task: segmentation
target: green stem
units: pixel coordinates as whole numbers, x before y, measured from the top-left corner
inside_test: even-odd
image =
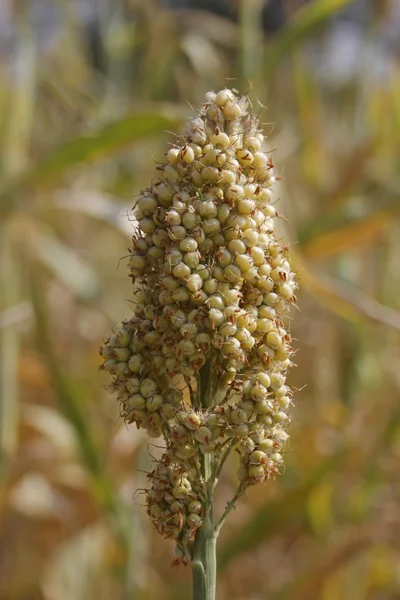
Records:
[[[213,496],[212,485],[206,485],[206,491],[204,503],[204,514],[202,526],[197,530],[194,543],[192,567],[193,581],[193,600],[215,600],[216,588],[216,537],[214,529]],[[202,455],[201,466],[202,475],[205,481],[212,483],[211,476],[212,467],[211,463],[212,459],[211,454]]]
[[[204,505],[204,512],[202,524],[198,529],[194,540],[192,566],[193,582],[193,600],[215,600],[216,588],[216,535],[214,525],[213,491],[214,485],[213,455],[211,453],[201,454],[200,463],[200,474],[205,484]],[[198,401],[202,408],[207,409],[210,405],[211,399],[212,363],[209,359],[199,372],[198,387]]]

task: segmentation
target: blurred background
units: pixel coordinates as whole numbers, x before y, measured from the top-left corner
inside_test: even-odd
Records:
[[[141,432],[121,422],[116,401],[104,388],[108,379],[100,373],[98,348],[114,324],[130,313],[131,288],[124,259],[133,227],[128,217],[134,193],[147,186],[154,173],[154,160],[161,159],[172,131],[181,131],[183,122],[202,101],[204,92],[229,85],[249,94],[265,125],[280,180],[276,195],[287,221],[283,234],[291,246],[301,285],[297,309],[292,310],[297,369],[291,370],[290,381],[297,390],[284,475],[276,481],[251,489],[223,532],[219,542],[219,599],[278,600],[389,600],[400,598],[400,219],[400,0],[236,0],[0,0],[0,600],[184,600],[190,597],[190,569],[171,568],[173,546],[150,528],[137,488],[143,488],[153,449]],[[220,511],[236,486],[234,458],[222,478],[217,504]]]

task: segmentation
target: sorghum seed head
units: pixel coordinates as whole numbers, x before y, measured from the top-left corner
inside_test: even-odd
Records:
[[[241,456],[240,477],[242,488],[265,480],[277,472],[283,461],[281,452],[288,435],[286,431],[291,394],[286,382],[286,372],[291,363],[290,335],[283,324],[284,312],[295,299],[296,279],[291,269],[287,250],[274,231],[277,212],[271,203],[274,178],[271,156],[263,149],[264,137],[246,98],[239,97],[236,91],[225,89],[217,93],[209,93],[198,115],[187,124],[183,141],[167,150],[167,163],[159,166],[157,179],[139,195],[135,209],[138,224],[132,238],[129,266],[134,285],[135,307],[133,316],[123,324],[102,348],[103,368],[113,376],[113,388],[121,405],[121,413],[126,420],[146,429],[151,437],[164,434],[167,450],[150,476],[151,488],[146,495],[150,519],[163,536],[177,540],[180,557],[202,522],[205,483],[200,474],[200,454],[213,452],[218,462],[226,441],[234,446]],[[209,376],[204,386],[203,366]]]

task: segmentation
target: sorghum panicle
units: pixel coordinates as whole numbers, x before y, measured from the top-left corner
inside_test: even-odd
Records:
[[[288,258],[288,251],[274,232],[274,222],[279,215],[271,201],[274,176],[271,157],[264,150],[264,136],[246,98],[225,88],[218,93],[209,92],[198,116],[189,121],[181,141],[170,146],[166,163],[158,166],[158,177],[136,200],[134,209],[138,225],[133,236],[129,267],[134,284],[135,312],[102,347],[103,367],[115,377],[112,386],[120,402],[122,415],[127,421],[147,430],[150,437],[165,436],[166,451],[150,476],[151,488],[146,495],[149,516],[162,535],[176,540],[182,557],[187,555],[187,548],[202,520],[204,487],[199,468],[201,453],[212,453],[215,466],[229,447],[236,449],[241,459],[239,474],[242,490],[279,472],[282,462],[282,448],[287,438],[288,410],[291,403],[291,392],[285,382],[287,369],[291,364],[290,336],[282,320],[284,312],[295,299],[296,282]]]

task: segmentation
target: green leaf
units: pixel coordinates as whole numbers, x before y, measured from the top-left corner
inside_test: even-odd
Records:
[[[153,113],[149,112],[134,114],[108,124],[100,129],[68,141],[51,152],[36,165],[19,177],[12,181],[0,191],[0,200],[28,186],[35,185],[46,185],[61,177],[68,169],[82,162],[93,163],[109,156],[127,146],[133,142],[146,136],[156,135],[176,126],[180,119],[178,112],[170,110],[166,115],[161,112]]]
[[[270,74],[276,67],[279,62],[295,45],[307,38],[313,29],[321,25],[347,5],[350,4],[351,0],[318,0],[306,4],[300,9],[295,14],[289,23],[280,33],[276,35],[272,44],[268,45],[266,51],[264,73]]]

